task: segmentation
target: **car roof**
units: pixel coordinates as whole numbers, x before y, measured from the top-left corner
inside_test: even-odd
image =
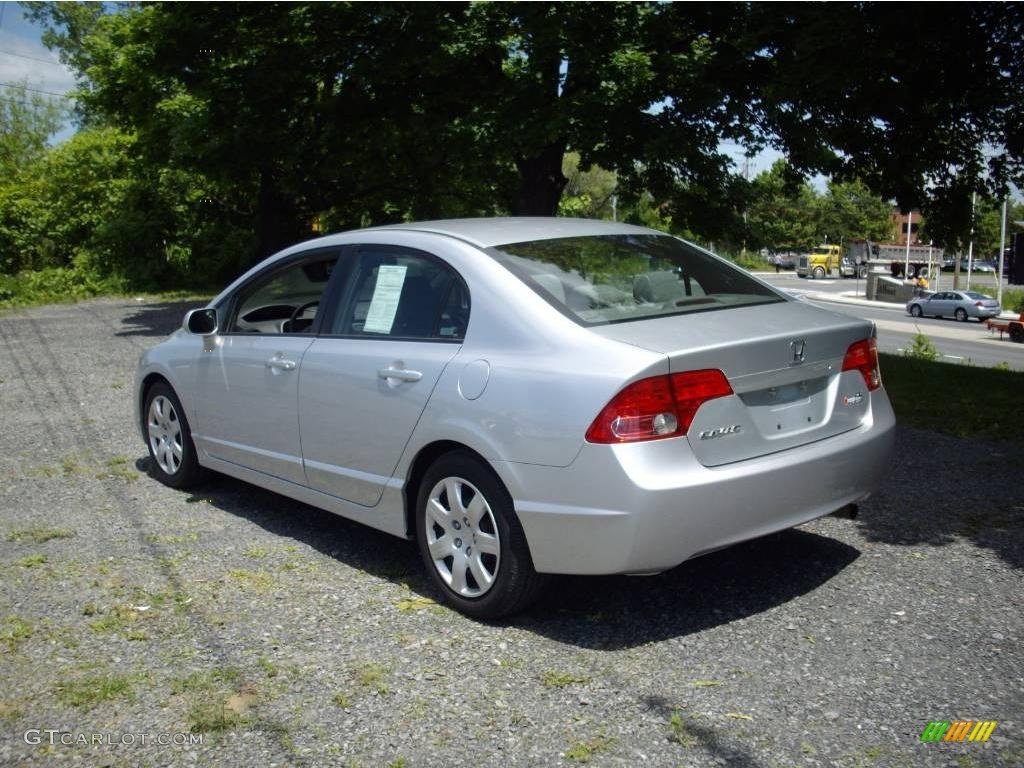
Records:
[[[468,218],[405,223],[368,228],[360,231],[419,231],[445,235],[459,239],[481,248],[488,248],[503,244],[570,237],[620,235],[659,235],[664,234],[647,228],[626,224],[596,220],[555,217],[490,217],[486,218]]]

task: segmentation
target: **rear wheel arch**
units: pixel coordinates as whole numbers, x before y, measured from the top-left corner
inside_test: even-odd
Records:
[[[427,471],[438,459],[447,454],[457,452],[464,452],[471,455],[489,467],[491,463],[478,452],[461,442],[450,440],[440,440],[427,444],[421,448],[412,462],[408,471],[405,485],[403,489],[404,513],[407,536],[413,539],[417,538],[416,525],[416,507],[421,483]],[[498,473],[494,472],[499,482],[504,486]]]

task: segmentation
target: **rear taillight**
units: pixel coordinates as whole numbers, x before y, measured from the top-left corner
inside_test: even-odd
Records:
[[[872,338],[856,342],[849,347],[843,361],[843,371],[856,370],[860,372],[869,391],[881,387],[881,380],[876,340]]]
[[[732,390],[724,374],[720,370],[710,369],[645,378],[629,385],[617,394],[605,407],[591,425],[586,434],[587,442],[603,444],[652,440],[685,435],[699,407],[706,401],[732,394]]]
[[[982,301],[976,301],[975,304],[976,307],[983,307],[984,305]]]

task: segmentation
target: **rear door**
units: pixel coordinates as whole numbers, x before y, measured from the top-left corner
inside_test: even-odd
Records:
[[[922,303],[922,313],[927,316],[928,315],[942,316],[944,314],[949,314],[950,312],[948,297],[949,293],[940,292],[934,294]]]
[[[303,357],[299,388],[299,419],[306,479],[312,488],[366,506],[377,505],[442,371],[459,349],[469,320],[469,293],[463,281],[448,264],[430,254],[405,248],[374,245],[357,248],[355,263],[337,311]]]

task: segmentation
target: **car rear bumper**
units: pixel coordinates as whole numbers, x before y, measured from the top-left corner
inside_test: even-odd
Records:
[[[516,502],[516,510],[525,532],[536,569],[541,572],[571,574],[655,573],[666,570],[696,555],[794,526],[831,513],[872,493],[888,466],[896,420],[883,389],[873,393],[870,412],[862,426],[834,437],[766,456],[709,469],[696,461],[685,438],[612,446],[586,444],[571,466],[560,468],[505,462],[493,463]]]

